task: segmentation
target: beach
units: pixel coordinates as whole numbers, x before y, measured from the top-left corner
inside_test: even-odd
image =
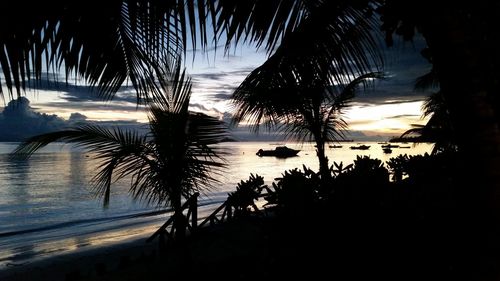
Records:
[[[96,247],[90,247],[77,250],[43,259],[21,263],[11,263],[6,265],[0,272],[0,280],[78,280],[81,278],[89,278],[97,276],[101,273],[112,269],[116,269],[123,265],[127,260],[134,260],[143,256],[154,255],[157,250],[157,244],[146,244],[144,238],[129,241],[125,241],[112,245]]]
[[[169,212],[160,215],[155,212],[165,212],[166,207],[150,205],[143,201],[133,199],[128,192],[130,181],[126,178],[112,184],[110,205],[103,209],[102,199],[96,198],[89,183],[96,170],[96,161],[80,149],[61,144],[54,144],[35,154],[28,161],[12,160],[7,154],[15,148],[16,143],[1,143],[0,149],[0,194],[0,271],[9,263],[24,263],[41,258],[48,258],[78,249],[96,246],[105,246],[123,240],[137,238],[144,233],[151,233],[168,218]],[[301,150],[297,156],[283,159],[272,157],[260,157],[254,154],[260,149],[271,149],[280,144],[261,142],[222,143],[228,153],[225,157],[228,164],[227,171],[222,175],[218,175],[219,182],[216,188],[202,191],[199,201],[198,215],[200,219],[206,216],[225,201],[228,193],[234,191],[239,181],[248,179],[251,173],[262,176],[268,186],[286,170],[297,168],[301,169],[303,164],[315,170],[318,166],[314,146],[310,144],[288,143],[288,147]],[[349,150],[349,144],[344,143],[343,148],[328,150],[329,161],[343,162],[344,166],[353,161],[357,155],[368,155],[385,161],[402,153],[419,154],[430,151],[431,145],[422,145],[414,148],[396,150],[390,155],[384,154],[378,143],[366,143],[372,147],[366,151]]]
[[[165,254],[160,254],[157,240],[146,243],[147,236],[106,246],[86,248],[44,259],[20,264],[10,264],[0,271],[0,280],[4,281],[17,280],[129,280],[147,280],[153,277],[176,274],[180,275],[187,274],[192,276],[210,274],[218,275],[233,274],[250,274],[244,270],[250,261],[264,260],[268,258],[270,222],[265,219],[234,221],[223,225],[207,227],[194,235],[190,236],[180,255],[178,249],[168,248]],[[189,260],[187,265],[180,266],[179,256]],[[179,272],[179,267],[190,267],[189,272]]]
[[[355,221],[342,220],[342,215],[330,220],[328,226],[314,219],[309,221],[303,219],[295,222],[277,217],[263,215],[256,217],[243,218],[204,228],[194,235],[188,237],[185,245],[169,247],[164,255],[160,254],[157,241],[146,245],[144,238],[125,242],[109,247],[98,247],[9,268],[0,272],[0,281],[83,280],[94,281],[98,280],[124,281],[168,279],[272,280],[294,279],[305,280],[321,280],[325,278],[343,280],[370,280],[382,278],[384,280],[444,280],[448,277],[457,277],[455,269],[449,267],[448,263],[454,254],[438,243],[428,244],[433,238],[421,242],[422,232],[410,222],[403,224],[386,223],[374,217],[366,218],[357,217]]]
[[[134,271],[154,272],[152,268],[144,267],[149,263],[158,262],[157,242],[145,245],[145,240],[168,218],[169,213],[158,214],[154,212],[165,210],[134,201],[127,193],[128,180],[117,182],[112,190],[110,206],[104,209],[100,200],[92,196],[88,187],[95,163],[81,151],[57,144],[33,156],[28,163],[10,161],[6,153],[15,145],[5,146],[0,156],[0,163],[6,172],[0,176],[5,185],[0,190],[0,216],[3,222],[0,234],[0,280],[66,280],[78,280],[84,278],[98,278],[100,273],[122,272],[129,267],[129,263],[140,265]],[[256,156],[255,152],[261,148],[268,149],[278,145],[259,142],[224,144],[230,153],[227,158],[229,164],[228,171],[220,178],[221,184],[218,188],[202,195],[199,201],[198,217],[200,221],[224,201],[228,192],[232,192],[239,181],[248,178],[251,172],[262,175],[268,185],[286,169],[301,168],[303,164],[314,168],[317,163],[313,144],[287,144],[293,148],[300,149],[299,156],[283,159]],[[198,235],[201,242],[192,248],[198,251],[193,257],[199,257],[198,266],[206,271],[223,265],[205,264],[218,259],[220,264],[232,264],[231,267],[238,268],[232,256],[234,250],[243,249],[247,245],[253,245],[240,258],[250,263],[244,256],[262,259],[263,264],[276,261],[277,256],[267,254],[275,245],[263,239],[267,236],[279,241],[290,234],[277,235],[275,229],[269,228],[260,229],[261,224],[255,229],[243,232],[237,229],[225,235]],[[343,149],[330,149],[329,156],[332,161],[350,163],[359,153],[375,157],[382,156],[384,161],[401,153],[416,154],[431,150],[429,145],[410,149],[402,149],[390,155],[384,155],[378,144],[368,142],[373,148],[365,151],[352,151],[346,144]],[[246,235],[247,241],[233,241]],[[278,246],[287,251],[288,246]],[[223,244],[230,241],[235,243]]]

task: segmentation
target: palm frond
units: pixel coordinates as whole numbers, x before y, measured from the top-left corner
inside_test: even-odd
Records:
[[[340,93],[331,89],[333,88],[327,88],[328,99],[332,102],[332,108],[335,108],[335,110],[340,110],[348,106],[350,101],[355,97],[355,94],[359,86],[362,85],[366,87],[370,82],[376,79],[382,79],[385,77],[383,72],[372,72],[364,74],[358,76],[351,81],[345,86],[340,86]]]
[[[108,129],[91,125],[84,125],[68,130],[33,137],[22,144],[16,149],[15,154],[27,156],[51,142],[58,141],[73,143],[90,151],[99,162],[98,171],[91,181],[97,193],[104,198],[105,205],[109,203],[110,187],[113,181],[127,177],[131,179],[131,192],[135,198],[144,199],[151,203],[179,206],[182,197],[213,186],[225,165],[222,157],[224,153],[220,147],[213,146],[227,137],[227,129],[220,120],[200,113],[189,112],[189,101],[191,93],[191,80],[178,62],[173,67],[159,70],[165,76],[157,82],[162,95],[153,95],[148,101],[150,133],[144,137],[133,131],[124,131],[118,128]]]
[[[67,80],[74,75],[76,79],[81,79],[93,87],[108,100],[128,79],[138,92],[138,101],[153,93],[158,94],[160,90],[154,82],[155,77],[161,76],[162,65],[157,64],[165,62],[167,57],[177,56],[182,49],[186,49],[186,33],[188,29],[198,35],[197,26],[203,35],[202,45],[206,45],[207,40],[205,18],[196,19],[195,11],[199,8],[198,15],[206,14],[206,7],[200,3],[197,8],[193,5],[194,1],[172,0],[159,1],[109,0],[105,4],[90,2],[41,2],[28,5],[18,1],[8,1],[1,6],[5,12],[0,21],[0,63],[4,77],[3,82],[12,98],[14,89],[19,96],[24,89],[27,81],[41,79],[44,72],[59,72],[61,69]],[[192,40],[192,45],[196,46],[196,40]]]
[[[424,91],[430,89],[439,88],[439,77],[437,76],[437,72],[433,67],[429,72],[417,78],[415,84],[414,89],[418,91]]]
[[[143,165],[144,159],[137,155],[144,155],[144,149],[145,137],[139,136],[137,132],[127,131],[123,131],[118,128],[108,129],[92,125],[85,125],[73,129],[40,135],[31,138],[19,145],[14,152],[14,155],[18,155],[26,157],[43,147],[52,142],[60,141],[68,143],[73,143],[95,154],[97,159],[101,161],[98,172],[92,181],[97,193],[103,195],[105,206],[109,203],[110,186],[113,179],[113,171],[117,172],[116,179],[122,178],[133,173],[138,163],[137,160]]]
[[[243,120],[247,120],[251,123],[257,125],[264,122],[270,125],[274,125],[280,122],[289,115],[293,115],[299,107],[304,106],[308,98],[303,92],[298,82],[293,73],[275,73],[271,70],[266,69],[262,69],[263,75],[256,77],[249,75],[244,81],[252,81],[249,85],[244,82],[234,91],[232,98],[233,105],[237,108],[233,118],[235,123],[239,123]],[[267,63],[273,63],[274,59],[270,58]],[[260,73],[261,67],[254,70]],[[259,81],[262,77],[267,78]]]
[[[239,87],[240,92],[250,89],[270,87],[278,83],[283,84],[292,77],[300,84],[306,84],[313,79],[323,83],[323,87],[336,83],[342,83],[346,84],[360,74],[371,72],[373,67],[382,65],[382,58],[378,50],[378,45],[370,30],[377,24],[366,15],[371,7],[355,8],[338,1],[327,1],[311,6],[305,17],[293,31],[281,40],[280,45],[267,61],[248,76]]]
[[[437,92],[432,94],[425,100],[425,101],[422,106],[423,114],[424,117],[432,115],[439,115],[444,117],[444,116],[448,115],[448,112],[446,103],[443,95],[442,92]]]
[[[218,34],[223,34],[227,37],[226,46],[227,51],[230,47],[231,43],[237,43],[241,41],[248,42],[256,42],[257,46],[265,45],[267,51],[271,52],[285,35],[293,31],[303,18],[306,11],[304,1],[286,0],[244,1],[221,0],[223,1],[206,1],[208,5],[212,5],[217,14],[216,29]]]

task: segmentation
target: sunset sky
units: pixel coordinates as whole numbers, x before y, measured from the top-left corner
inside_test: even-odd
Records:
[[[377,139],[398,135],[410,128],[410,124],[425,123],[421,118],[421,103],[429,93],[415,92],[413,86],[416,78],[430,70],[430,66],[420,54],[423,45],[421,40],[411,43],[400,43],[386,51],[386,60],[385,71],[387,78],[376,83],[374,89],[359,93],[351,107],[346,111],[344,116],[353,132],[349,138],[360,138],[378,136]],[[216,52],[212,50],[204,54],[197,52],[193,61],[194,50],[188,50],[184,64],[193,80],[193,92],[191,100],[191,109],[222,118],[228,118],[232,111],[230,97],[233,90],[251,71],[264,62],[266,55],[264,50],[257,50],[249,46],[239,46],[224,56],[224,47],[219,45]],[[147,122],[146,116],[143,110],[136,107],[135,94],[130,87],[124,87],[112,101],[104,102],[86,86],[81,83],[71,84],[67,86],[46,85],[36,90],[28,90],[26,96],[30,101],[29,115],[43,117],[43,113],[60,117],[57,121],[64,124],[73,113],[72,119],[82,119],[124,123]],[[0,130],[14,127],[4,123],[17,121],[13,118],[8,119],[0,114]],[[241,139],[258,139],[259,137],[246,133],[244,127],[237,130],[241,135]],[[5,96],[5,105],[11,100]],[[21,131],[23,126],[13,126]],[[65,81],[60,76],[59,81]]]

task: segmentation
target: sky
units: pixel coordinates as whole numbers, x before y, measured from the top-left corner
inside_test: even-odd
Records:
[[[0,141],[14,141],[24,137],[50,130],[62,129],[77,122],[92,122],[108,125],[133,126],[148,121],[144,110],[136,107],[136,98],[132,88],[125,86],[117,94],[113,100],[105,102],[86,86],[80,83],[73,84],[70,80],[69,86],[52,83],[43,83],[36,90],[28,89],[21,106],[15,107],[5,95],[4,109],[0,108]],[[412,42],[400,42],[386,51],[385,79],[375,82],[374,87],[359,93],[349,109],[344,112],[344,118],[349,125],[350,132],[346,138],[361,140],[386,140],[393,136],[398,136],[413,125],[426,123],[421,118],[421,103],[430,93],[413,91],[414,79],[430,70],[430,64],[419,54],[424,45],[421,37]],[[232,112],[230,97],[233,91],[250,72],[266,60],[265,50],[257,50],[251,46],[241,45],[224,54],[224,47],[220,46],[214,50],[204,53],[188,50],[184,62],[188,73],[192,76],[193,86],[190,106],[191,110],[205,113],[223,119],[229,119]],[[243,126],[233,130],[236,140],[275,140],[281,138],[277,134],[260,130],[258,136]],[[61,76],[60,81],[65,81]]]

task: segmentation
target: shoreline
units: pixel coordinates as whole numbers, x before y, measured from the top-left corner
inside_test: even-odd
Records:
[[[85,247],[68,252],[49,257],[36,259],[24,263],[16,264],[6,264],[0,270],[0,280],[4,281],[17,280],[77,280],[82,277],[87,276],[92,276],[100,272],[115,268],[122,266],[128,260],[155,255],[158,247],[156,243],[145,243],[149,233],[140,238],[129,239],[109,245],[94,245]]]
[[[101,220],[90,220],[84,223],[78,223],[68,226],[62,223],[63,227],[53,226],[27,231],[20,231],[20,234],[0,236],[0,271],[10,269],[20,264],[27,264],[59,256],[87,250],[97,247],[106,247],[136,239],[146,239],[156,231],[170,216],[170,211],[151,211],[125,215],[118,218],[105,218]],[[219,201],[206,201],[198,207],[199,223],[214,210],[219,205]]]
[[[222,224],[204,227],[194,234],[188,236],[187,245],[180,250],[175,248],[168,248],[166,256],[160,254],[157,238],[150,243],[146,243],[146,239],[153,233],[148,233],[139,238],[132,239],[111,245],[90,246],[92,248],[83,248],[72,252],[13,266],[4,266],[0,271],[0,281],[10,281],[79,280],[151,280],[143,277],[157,277],[163,274],[172,274],[180,276],[184,274],[185,265],[180,265],[178,257],[188,257],[191,276],[203,277],[208,270],[209,274],[215,274],[221,264],[234,262],[238,263],[238,258],[249,259],[267,257],[268,243],[261,243],[269,238],[269,219],[258,219],[230,221]],[[245,262],[240,266],[246,266]],[[236,268],[230,270],[232,273]]]

